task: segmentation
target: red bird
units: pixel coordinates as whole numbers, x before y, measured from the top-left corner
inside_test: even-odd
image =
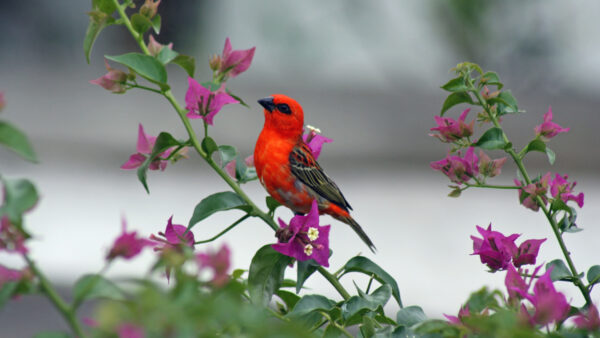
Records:
[[[256,144],[254,154],[254,162],[259,180],[272,197],[298,214],[305,214],[309,212],[313,200],[317,200],[320,214],[328,214],[336,219],[349,225],[369,247],[374,252],[375,246],[360,226],[349,214],[351,207],[337,186],[316,161],[309,147],[304,142],[302,138],[304,123],[303,109],[298,102],[287,96],[280,94],[275,94],[270,97],[264,98],[257,101],[264,107],[265,122]]]

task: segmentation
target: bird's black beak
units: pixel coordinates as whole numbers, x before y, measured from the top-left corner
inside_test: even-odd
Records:
[[[275,105],[273,101],[273,97],[267,97],[257,101],[260,105],[264,107],[267,111],[271,112],[275,109]]]

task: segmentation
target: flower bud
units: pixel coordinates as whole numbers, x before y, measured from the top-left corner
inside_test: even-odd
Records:
[[[210,58],[209,63],[210,69],[214,71],[218,70],[221,66],[221,58],[219,55],[215,54]]]
[[[149,19],[152,19],[157,13],[158,5],[160,4],[161,0],[156,1],[152,0],[146,0],[144,4],[141,7],[139,13]]]

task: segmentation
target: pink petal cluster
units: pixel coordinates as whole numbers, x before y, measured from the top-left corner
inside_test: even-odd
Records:
[[[463,111],[458,120],[455,120],[451,118],[437,116],[433,116],[438,126],[430,129],[432,131],[436,131],[440,134],[429,134],[429,135],[437,138],[443,142],[447,143],[449,142],[453,142],[458,140],[472,135],[473,133],[474,124],[475,120],[471,121],[469,124],[465,123],[466,117],[470,110],[471,109],[467,109]]]
[[[196,255],[198,264],[201,269],[208,268],[212,270],[213,276],[211,282],[214,286],[219,287],[223,286],[228,282],[229,278],[228,272],[231,265],[230,257],[231,255],[230,250],[227,245],[223,245],[218,251],[214,252],[210,250],[204,253],[200,253]]]
[[[140,327],[130,323],[122,323],[117,329],[117,333],[119,338],[144,338],[145,336],[143,328]]]
[[[518,190],[520,203],[524,206],[534,211],[538,211],[540,207],[536,200],[536,197],[540,196],[545,206],[548,202],[547,195],[548,189],[550,184],[551,174],[552,173],[548,172],[538,180],[527,185],[524,187],[522,182],[516,179],[514,181],[515,185],[522,188]]]
[[[468,304],[462,307],[459,311],[458,316],[454,316],[445,314],[443,315],[447,318],[449,323],[456,325],[458,325],[462,323],[462,319],[471,315]]]
[[[299,261],[305,261],[311,259],[323,266],[329,267],[329,238],[330,225],[323,226],[319,225],[319,214],[317,202],[313,201],[310,211],[307,215],[296,215],[290,221],[289,225],[280,219],[278,220],[281,228],[277,231],[278,243],[272,245],[273,249],[287,256],[293,257]]]
[[[576,182],[574,180],[571,184],[567,181],[568,177],[567,175],[562,176],[557,173],[554,178],[550,183],[550,190],[552,197],[556,198],[560,198],[563,202],[567,203],[569,201],[575,201],[580,208],[584,206],[584,194],[582,193],[575,195],[572,193],[575,186],[576,186]]]
[[[308,132],[302,135],[303,140],[310,148],[314,158],[317,159],[320,155],[322,147],[324,143],[330,143],[334,140],[323,136],[313,129],[308,128]]]
[[[210,125],[213,125],[214,116],[221,110],[224,105],[229,104],[240,103],[227,93],[224,91],[224,83],[221,88],[214,92],[211,91],[198,83],[197,81],[190,77],[188,81],[189,86],[185,96],[186,108],[188,111],[187,118],[194,119],[200,118]]]
[[[126,228],[127,224],[124,218],[122,221],[122,232],[120,236],[115,240],[106,258],[107,260],[111,260],[118,257],[122,257],[126,259],[130,259],[136,256],[146,247],[153,247],[155,243],[147,239],[138,237],[136,231],[128,232],[127,233]]]
[[[143,163],[151,153],[157,138],[158,137],[146,135],[144,130],[142,124],[139,124],[137,147],[136,146],[137,153],[130,156],[129,160],[120,167],[122,169],[135,169],[141,166]],[[168,163],[167,159],[173,150],[173,148],[170,148],[160,154],[152,161],[148,167],[151,170],[159,170],[163,171],[166,167]]]
[[[517,267],[527,264],[535,264],[537,256],[539,252],[539,248],[546,239],[534,239],[526,240],[517,247],[515,240],[521,235],[515,234],[511,234],[510,236],[506,236],[497,231],[493,231],[490,224],[486,230],[477,225],[476,227],[482,238],[471,236],[473,243],[473,255],[479,255],[482,263],[487,265],[492,271],[503,270],[507,269],[512,264]]]
[[[519,281],[514,281],[520,278],[515,271],[511,272],[513,282],[505,282],[509,288],[509,292],[511,290],[520,297],[527,300],[533,305],[534,309],[533,315],[528,312],[522,303],[521,314],[530,324],[535,325],[535,324],[544,326],[557,321],[563,320],[568,314],[570,307],[564,294],[556,290],[550,277],[552,269],[551,268],[538,278],[533,288],[533,294],[527,293],[533,279],[533,276],[527,285],[523,280]],[[534,272],[534,276],[539,268]]]
[[[0,264],[0,290],[4,284],[9,282],[13,282],[20,281],[23,277],[24,273],[20,270],[11,269],[4,266]]]
[[[584,312],[579,314],[573,318],[574,323],[578,328],[585,329],[591,331],[600,331],[600,315],[597,307],[593,304],[591,304],[588,309]]]
[[[220,63],[220,72],[224,74],[231,78],[235,77],[245,71],[250,67],[255,52],[256,46],[246,50],[233,50],[230,41],[229,37],[227,37],[225,43]]]
[[[150,239],[156,242],[159,246],[155,247],[155,251],[178,248],[181,245],[187,246],[193,248],[195,241],[193,233],[190,231],[186,232],[187,228],[183,225],[173,224],[172,221],[173,216],[171,216],[168,221],[167,225],[164,232],[159,232],[157,237],[153,233],[150,237]]]
[[[481,150],[479,154],[480,159],[479,166],[479,170],[482,175],[488,177],[493,177],[498,176],[501,172],[502,167],[508,158],[504,157],[499,159],[491,160],[492,159]]]
[[[105,89],[110,91],[114,93],[124,93],[126,90],[125,83],[127,79],[127,74],[120,70],[111,68],[105,59],[105,65],[108,73],[97,79],[89,81],[90,83],[99,85]]]
[[[463,158],[459,151],[457,155],[448,155],[446,158],[436,162],[431,162],[430,166],[432,169],[440,171],[450,178],[450,180],[460,185],[467,182],[479,174],[478,158],[474,153],[474,148],[469,146]]]
[[[548,112],[544,114],[543,123],[539,125],[534,127],[534,129],[536,136],[539,136],[546,140],[554,137],[560,133],[568,132],[571,128],[564,128],[556,123],[552,122],[553,116],[552,111],[550,106]]]
[[[4,215],[0,220],[0,251],[13,252],[25,255],[29,251],[25,245],[26,238],[19,228],[18,228],[11,223],[7,215]]]
[[[150,34],[149,37],[149,41],[147,46],[151,56],[157,56],[164,47],[166,47],[172,50],[173,44],[174,43],[170,43],[167,45],[163,45],[157,42],[154,38],[152,34]]]

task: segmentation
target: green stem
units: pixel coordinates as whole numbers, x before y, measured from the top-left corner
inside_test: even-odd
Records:
[[[324,268],[320,265],[317,269],[330,283],[338,292],[342,297],[344,300],[348,300],[350,297],[349,293],[347,292],[336,277],[330,273]]]
[[[235,222],[216,235],[212,237],[209,239],[195,242],[194,244],[201,244],[211,242],[215,240],[223,235],[232,229],[250,216],[249,214],[246,214]]]
[[[124,11],[124,7],[120,4],[119,0],[112,0],[112,1],[116,8],[126,27],[137,42],[141,49],[146,55],[151,55],[143,39],[143,34],[139,34],[133,27],[129,18]]]
[[[76,337],[85,337],[85,335],[73,309],[64,301],[56,291],[49,280],[45,276],[37,267],[34,262],[30,259],[28,255],[23,255],[27,263],[31,270],[38,278],[41,290],[45,293],[50,301],[63,317],[71,328]]]
[[[560,233],[558,226],[544,202],[540,196],[536,196],[536,200],[550,224],[553,232],[557,240],[571,272],[573,282],[580,290],[588,306],[592,303],[588,290],[582,281],[572,260],[569,252]],[[489,106],[485,100],[470,81],[470,91],[474,94],[478,101],[485,111],[495,127],[502,130],[502,134],[505,144],[509,144],[509,139],[504,131],[501,127],[497,118],[491,111]],[[525,168],[521,158],[512,147],[503,150],[511,156],[511,157],[517,166],[526,183],[531,185],[531,180]]]
[[[520,188],[517,186],[509,186],[499,185],[479,184],[472,184],[466,183],[467,187],[480,188],[501,189],[505,189],[516,190]]]
[[[370,277],[365,293],[368,294],[369,294],[370,289],[372,284],[373,278],[374,280],[374,276],[373,273]]]
[[[329,314],[322,311],[319,312],[330,322],[330,323],[336,327],[347,337],[353,338],[353,336],[342,326],[336,323],[329,315]]]
[[[136,84],[132,84],[131,83],[130,88],[136,88],[145,90],[160,94],[162,94],[163,93],[159,90],[145,86]]]

